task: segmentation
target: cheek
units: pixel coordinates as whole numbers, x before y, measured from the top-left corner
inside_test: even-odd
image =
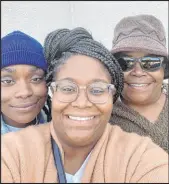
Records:
[[[128,72],[123,72],[124,76],[124,80],[128,80],[127,79],[130,73],[130,71]]]
[[[100,110],[100,111],[102,114],[102,120],[104,120],[106,124],[107,121],[109,121],[113,108],[113,104],[112,100],[110,100],[105,104],[103,104],[96,107]]]
[[[42,85],[33,86],[32,89],[34,93],[34,95],[38,96],[39,97],[46,97],[48,92],[46,85],[47,84],[40,84]]]
[[[161,91],[161,86],[163,82],[164,78],[164,71],[162,67],[159,71],[149,73],[150,76],[154,79],[155,83],[154,87],[154,91],[156,91],[160,89]]]
[[[52,100],[52,108],[51,106],[52,110],[52,119],[54,120],[58,118],[59,116],[60,118],[60,116],[64,110],[67,106],[69,104],[65,103],[62,103],[59,101],[58,100],[55,96],[56,95],[53,95]]]
[[[11,111],[11,107],[10,109],[9,105],[12,104],[14,94],[15,90],[11,87],[6,88],[2,87],[1,90],[1,112],[9,117],[11,117],[13,115]],[[16,117],[16,113],[14,116]]]
[[[164,79],[164,74],[163,70],[157,73],[155,73],[151,76],[155,79],[156,79],[157,83],[162,83]]]
[[[1,105],[4,103],[9,102],[7,101],[11,101],[10,100],[13,96],[14,94],[11,92],[14,91],[8,88],[8,89],[2,87],[1,90]]]

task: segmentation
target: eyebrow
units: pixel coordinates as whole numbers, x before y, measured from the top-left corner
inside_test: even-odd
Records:
[[[13,73],[16,72],[16,69],[10,68],[3,68],[2,71],[5,71],[9,73]]]
[[[16,70],[15,68],[11,68],[7,67],[8,68],[4,68],[1,70],[9,73],[13,73],[17,71]],[[42,70],[43,72],[43,70],[35,66],[32,66],[30,70],[30,72],[34,72],[39,70],[40,72]]]
[[[95,79],[91,81],[94,82],[102,82],[107,83],[109,82],[103,79]]]

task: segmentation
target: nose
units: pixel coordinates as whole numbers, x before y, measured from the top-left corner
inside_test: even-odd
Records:
[[[146,75],[145,71],[141,68],[141,66],[139,62],[136,62],[133,69],[132,70],[130,74],[134,76],[140,77]]]
[[[86,93],[87,92],[83,89],[82,88],[79,92],[79,93],[75,101],[72,102],[72,106],[77,107],[82,109],[85,108],[93,106],[92,105],[92,104],[88,99]]]
[[[18,88],[15,94],[15,97],[18,98],[24,98],[24,99],[29,97],[33,95],[33,93],[32,89],[31,84],[28,83],[24,81],[20,81],[18,84]]]

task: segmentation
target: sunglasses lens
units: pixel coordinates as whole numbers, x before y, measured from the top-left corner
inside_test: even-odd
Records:
[[[162,63],[161,59],[157,57],[146,57],[142,58],[142,63],[141,61],[142,67],[143,69],[149,71],[153,71],[157,70],[161,67],[161,63]]]
[[[134,59],[132,58],[126,57],[122,57],[118,59],[118,61],[121,67],[124,72],[131,70],[134,66]]]

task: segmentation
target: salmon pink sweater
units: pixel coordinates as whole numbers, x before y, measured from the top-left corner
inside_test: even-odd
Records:
[[[168,183],[168,154],[161,148],[152,142],[150,138],[140,136],[134,133],[128,133],[122,130],[119,126],[107,124],[107,126],[102,136],[93,149],[85,168],[81,181],[81,183],[93,183],[97,182],[106,183],[110,182],[117,183],[144,183],[142,182],[151,183]],[[18,132],[13,132],[3,135],[2,134],[1,161],[1,183],[8,183],[10,182],[15,183],[58,183],[57,172],[55,167],[53,154],[51,146],[51,136],[52,136],[60,148],[64,165],[64,152],[55,132],[52,121],[51,123],[35,126],[31,126]]]

